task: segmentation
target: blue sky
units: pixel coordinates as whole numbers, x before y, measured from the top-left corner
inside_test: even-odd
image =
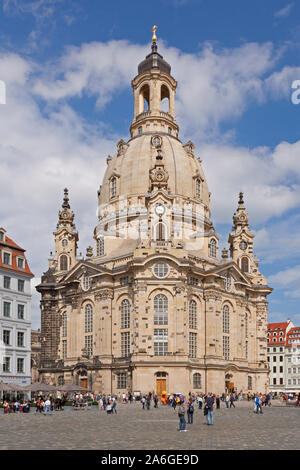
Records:
[[[80,239],[79,248],[83,253],[92,242],[93,229],[96,224],[96,196],[105,168],[106,154],[113,154],[119,138],[128,139],[133,110],[133,103],[130,82],[136,73],[138,64],[149,51],[153,24],[158,24],[158,48],[172,67],[172,73],[178,82],[176,113],[182,142],[192,139],[201,158],[212,196],[212,219],[221,238],[221,247],[226,246],[240,190],[244,191],[252,229],[256,235],[254,249],[260,260],[260,269],[274,290],[269,299],[269,321],[285,321],[289,316],[296,325],[300,325],[300,106],[291,102],[291,83],[300,79],[300,3],[295,1],[185,0],[136,1],[66,0],[2,0],[0,12],[0,79],[7,84],[7,103],[0,106],[0,158],[2,178],[0,189],[0,225],[5,227],[9,236],[27,249],[31,267],[36,276],[35,284],[46,269],[49,251],[53,249],[52,233],[56,227],[58,210],[62,201],[63,188],[67,185]],[[33,327],[39,327],[38,295],[33,296]]]

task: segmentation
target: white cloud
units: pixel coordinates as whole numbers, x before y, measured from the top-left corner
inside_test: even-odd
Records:
[[[209,132],[212,137],[217,132],[220,123],[229,118],[238,118],[249,105],[249,101],[260,102],[265,99],[264,76],[275,64],[281,52],[275,51],[272,43],[259,44],[255,43],[246,44],[234,49],[214,50],[213,45],[207,42],[198,54],[183,53],[175,48],[169,48],[161,41],[158,49],[172,66],[172,72],[178,81],[177,99],[176,106],[178,119],[182,125],[183,134],[188,129],[189,136],[196,134],[204,137]],[[44,74],[39,77],[34,86],[34,91],[47,101],[64,99],[85,94],[95,96],[97,105],[104,106],[112,99],[113,94],[127,88],[132,78],[136,75],[138,62],[142,60],[149,51],[149,45],[143,46],[132,44],[127,41],[111,41],[107,43],[94,42],[75,47],[68,47],[60,59],[48,64],[44,68]]]
[[[293,7],[294,7],[294,3],[290,3],[283,7],[282,9],[278,10],[274,13],[274,17],[278,19],[285,18],[289,16]]]

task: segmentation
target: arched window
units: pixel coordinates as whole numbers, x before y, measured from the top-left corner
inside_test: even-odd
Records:
[[[111,198],[112,198],[116,197],[117,193],[117,179],[118,178],[114,177],[112,178],[111,179],[111,183],[110,181],[111,189]]]
[[[168,300],[166,296],[162,294],[159,294],[154,297],[154,325],[167,325],[168,323]]]
[[[209,256],[214,257],[215,259],[216,255],[216,240],[212,238],[210,241],[209,246]]]
[[[246,257],[242,257],[241,260],[241,268],[242,272],[249,272],[249,259]]]
[[[161,87],[161,105],[160,107],[161,111],[170,113],[169,112],[170,110],[170,94],[169,90],[167,86],[163,84]]]
[[[156,226],[156,240],[159,241],[165,241],[166,239],[166,232],[165,225],[161,222],[159,222]]]
[[[195,300],[190,300],[189,305],[189,328],[193,329],[197,329],[197,304]]]
[[[65,255],[61,255],[60,258],[60,270],[63,271],[67,270],[68,268],[68,257]]]
[[[201,375],[200,373],[196,373],[194,374],[193,375],[193,388],[196,389],[201,389]]]
[[[149,110],[150,96],[150,89],[148,84],[146,84],[141,87],[139,95],[139,113],[142,113],[148,110]]]
[[[67,335],[67,314],[65,311],[62,315],[62,337],[66,337]]]
[[[225,333],[229,334],[229,307],[228,305],[224,305],[223,310],[223,333]]]
[[[121,329],[131,328],[130,327],[130,304],[128,300],[126,299],[121,302]]]
[[[93,331],[93,309],[91,304],[87,304],[85,307],[85,333],[89,333]]]
[[[97,239],[97,256],[101,256],[104,255],[104,237],[102,236]]]
[[[201,196],[201,179],[199,178],[197,178],[195,184],[195,194],[196,198],[200,198]]]

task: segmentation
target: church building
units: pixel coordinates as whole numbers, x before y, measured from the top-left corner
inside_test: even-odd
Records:
[[[253,254],[254,235],[251,231],[242,192],[238,199],[227,249],[219,250],[219,238],[211,221],[210,196],[206,178],[192,142],[182,143],[179,136],[179,128],[175,118],[175,96],[177,83],[171,74],[171,67],[158,51],[156,37],[154,32],[151,51],[138,66],[138,73],[133,80],[134,113],[128,141],[119,140],[114,157],[107,157],[107,168],[98,193],[98,220],[93,232],[94,246],[88,247],[85,258],[79,258],[77,252],[78,235],[70,205],[69,194],[66,188],[54,237],[55,251],[37,289],[41,296],[41,357],[40,380],[53,384],[76,383],[97,393],[116,394],[128,391],[135,393],[221,393],[231,390],[246,392],[266,392],[268,387],[267,336],[267,297],[271,292]]]

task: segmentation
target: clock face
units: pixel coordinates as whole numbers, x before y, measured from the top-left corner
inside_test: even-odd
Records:
[[[159,204],[155,207],[155,211],[157,215],[163,215],[165,211],[165,206],[164,208],[163,204]]]
[[[243,241],[240,243],[240,249],[242,250],[246,250],[247,246],[247,242]]]

